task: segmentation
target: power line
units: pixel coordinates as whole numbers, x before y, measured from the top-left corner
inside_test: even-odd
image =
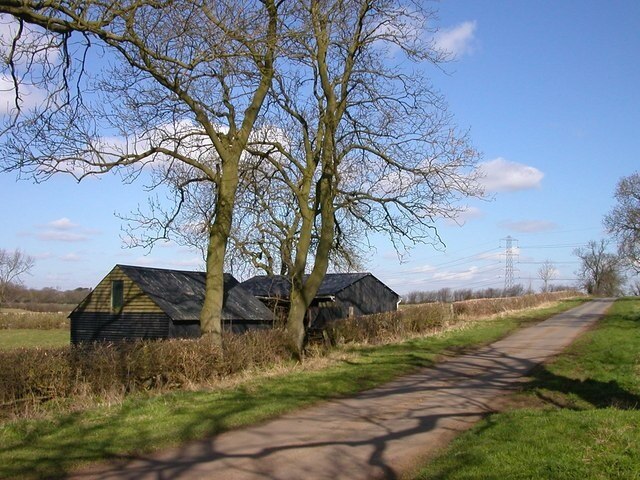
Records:
[[[477,261],[480,262],[491,262],[491,264],[498,262],[498,259],[490,258],[482,258],[483,255],[499,250],[499,248],[493,248],[468,256],[459,258],[433,265],[428,265],[425,267],[418,267],[402,271],[402,275],[420,275],[431,274],[435,270],[444,267],[450,268],[454,267],[458,267],[465,264]]]
[[[536,249],[559,248],[577,248],[582,247],[588,245],[584,243],[580,243],[582,244],[559,244],[537,245],[528,245],[518,247],[521,249]]]
[[[518,265],[543,265],[549,260],[541,261],[533,259],[520,262],[518,257],[520,249],[575,248],[586,245],[578,243],[553,243],[519,246],[518,241],[510,235],[500,240],[500,246],[469,255],[422,267],[418,267],[402,272],[394,272],[403,276],[410,275],[419,275],[424,277],[423,281],[433,286],[451,284],[460,285],[460,288],[481,288],[487,286],[499,288],[501,283],[504,282],[504,289],[512,289],[517,281],[521,281],[523,277],[518,276]],[[579,261],[551,261],[554,265],[563,266],[579,264]],[[576,281],[576,278],[555,278],[554,281]],[[496,274],[495,279],[490,278],[494,272],[499,272],[504,270],[504,277]],[[502,255],[506,256],[504,264],[499,259]],[[481,247],[487,244],[480,244],[475,247]],[[474,247],[469,247],[461,250],[468,250]],[[473,264],[466,268],[467,264]]]
[[[434,265],[431,266],[435,268],[446,266],[451,266],[458,263],[462,264],[467,263],[471,261],[477,260],[486,260],[481,258],[478,258],[479,256],[499,250],[499,248],[493,248],[488,250],[487,250],[468,256]],[[490,260],[492,259],[485,259]]]
[[[476,281],[476,282],[467,283],[466,282],[462,288],[467,288],[472,287],[476,288],[488,286],[495,286],[499,288],[498,286],[500,282],[500,278],[497,278],[492,280],[490,279],[485,279]]]
[[[449,272],[442,274],[440,278],[432,278],[433,281],[438,281],[463,280],[465,279],[456,278],[466,274],[485,274],[502,270],[502,266],[501,265],[496,268],[496,264],[492,264],[477,268],[478,269],[470,271],[454,272]],[[433,276],[437,275],[439,272],[434,272]]]
[[[549,261],[518,261],[518,264],[524,265],[545,264],[549,262]],[[557,265],[572,264],[576,264],[581,263],[578,261],[565,261],[561,262],[555,261],[550,261],[552,264]]]

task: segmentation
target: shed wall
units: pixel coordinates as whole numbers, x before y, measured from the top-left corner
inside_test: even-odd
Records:
[[[71,343],[85,342],[177,338],[198,338],[201,333],[199,320],[175,320],[161,308],[117,265],[96,287],[71,314]],[[223,319],[223,328],[234,333],[242,333],[248,330],[269,328],[273,326],[273,320],[250,320],[242,319]],[[117,311],[112,311],[112,283],[115,279],[123,282],[123,307]],[[241,307],[245,306],[241,296],[240,301]]]
[[[75,344],[85,342],[148,340],[172,338],[198,338],[201,333],[199,321],[181,322],[173,322],[166,314],[125,314],[117,315],[89,312],[71,314],[71,342]],[[244,333],[250,330],[261,330],[273,328],[273,321],[249,320],[223,320],[223,330],[235,333]]]
[[[71,316],[71,343],[102,341],[113,341],[168,338],[171,321],[166,314],[149,314],[123,313],[119,315],[114,315],[110,313],[88,312],[74,312]]]
[[[121,311],[123,314],[134,313],[143,313],[164,314],[161,308],[150,299],[126,274],[117,267],[108,274],[76,309],[74,313],[92,312],[99,313],[111,313],[111,282],[114,280],[122,280],[124,288],[124,303]]]
[[[329,321],[350,317],[350,314],[357,316],[367,315],[397,310],[398,296],[383,284],[371,276],[366,276],[335,294],[335,303],[323,302],[311,307],[309,314],[312,320],[311,325],[315,328],[321,328]]]
[[[340,300],[348,316],[348,310],[351,305],[354,311],[354,316],[366,315],[397,310],[398,296],[383,284],[370,275],[352,284],[336,295],[336,298]]]
[[[251,330],[264,330],[273,328],[274,322],[267,320],[250,320],[241,319],[237,320],[225,320],[223,323],[223,330],[238,334],[244,333]]]
[[[169,327],[168,338],[198,338],[201,334],[200,324],[199,321],[183,321],[179,322],[171,321],[169,323]]]

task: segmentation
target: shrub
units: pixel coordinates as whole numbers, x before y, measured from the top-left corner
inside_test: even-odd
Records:
[[[42,409],[43,405],[62,401],[70,397],[89,397],[118,400],[128,393],[153,390],[161,391],[207,385],[214,381],[249,369],[265,367],[286,361],[290,358],[282,330],[248,332],[242,335],[227,335],[224,339],[222,349],[206,338],[127,342],[115,344],[105,343],[45,349],[19,349],[0,353],[0,361],[4,367],[0,371],[0,413],[7,415],[23,415]]]
[[[555,292],[525,295],[522,296],[498,298],[469,300],[452,303],[455,316],[469,317],[488,316],[503,313],[508,311],[521,310],[527,308],[531,308],[548,302],[561,300],[566,298],[578,296],[579,294],[573,291],[565,291],[561,292]]]
[[[470,300],[452,303],[429,303],[406,306],[399,311],[353,318],[337,320],[327,327],[327,334],[332,344],[349,343],[367,343],[372,344],[385,343],[412,336],[435,332],[467,319],[489,316],[500,313],[534,307],[548,302],[576,296],[576,292],[568,291],[514,297]]]
[[[91,399],[118,401],[128,394],[145,391],[164,391],[183,388],[200,388],[213,385],[216,381],[253,369],[261,369],[290,361],[285,334],[281,329],[251,331],[241,335],[226,334],[221,348],[206,338],[127,342],[114,344],[103,343],[55,348],[19,349],[0,352],[0,416],[30,415],[62,402],[90,403]],[[353,343],[381,344],[441,331],[471,317],[481,317],[505,311],[527,308],[553,300],[575,296],[572,291],[510,298],[466,301],[452,304],[435,303],[410,306],[397,311],[333,321],[324,332],[332,344]],[[317,355],[327,352],[314,347]]]
[[[345,319],[334,321],[327,328],[328,336],[332,344],[349,343],[363,343],[374,344],[385,343],[419,334],[423,334],[441,329],[454,319],[449,305],[440,303],[431,303],[412,306],[398,311]]]

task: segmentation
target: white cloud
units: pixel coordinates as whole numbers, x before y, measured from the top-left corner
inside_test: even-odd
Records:
[[[473,278],[478,272],[478,266],[472,266],[466,270],[458,272],[438,272],[434,274],[432,278],[435,280],[468,280]]]
[[[52,221],[44,225],[37,226],[38,231],[34,234],[30,233],[26,235],[32,235],[42,241],[68,242],[67,243],[81,242],[89,240],[91,236],[95,235],[100,232],[91,229],[83,228],[66,217],[63,217]]]
[[[76,253],[67,253],[69,254],[62,255],[59,259],[65,262],[78,262],[83,260],[82,256]]]
[[[527,190],[525,189],[539,188],[541,181],[544,177],[544,173],[534,167],[510,161],[500,157],[487,162],[483,162],[478,165],[478,169],[482,177],[480,182],[487,192],[510,191]]]
[[[524,220],[522,221],[506,221],[501,223],[500,226],[510,230],[522,233],[531,233],[548,231],[553,230],[557,228],[557,224],[549,221],[539,220]]]
[[[469,221],[474,219],[481,218],[484,214],[480,209],[476,207],[466,206],[461,211],[457,213],[456,217],[451,219],[447,219],[446,222],[451,225],[461,226],[465,224]]]
[[[477,25],[477,21],[467,21],[450,28],[440,30],[434,37],[435,46],[440,50],[449,54],[456,58],[466,54],[471,54],[473,51],[473,42]]]
[[[202,257],[192,257],[174,261],[168,262],[172,268],[182,269],[187,268],[191,270],[196,270],[203,271],[205,266],[204,261]]]
[[[426,264],[424,265],[405,270],[403,270],[402,274],[417,274],[430,273],[434,271],[435,269],[436,268],[430,265]]]
[[[45,71],[52,69],[51,65],[58,64],[61,59],[60,51],[53,40],[55,35],[41,28],[25,24],[20,35],[19,41],[14,45],[14,41],[20,26],[17,20],[11,15],[0,15],[0,58],[4,64],[8,64],[10,52],[13,51],[12,59],[19,88],[19,104],[21,109],[29,110],[42,104],[47,96],[46,92],[37,87]],[[15,113],[16,109],[16,92],[13,78],[8,73],[1,73],[0,78],[0,115]]]
[[[475,258],[479,260],[498,261],[503,261],[504,257],[504,251],[500,251],[496,252],[489,252],[480,254],[475,257]],[[516,246],[513,250],[515,252],[517,248]]]
[[[72,242],[80,242],[88,240],[89,236],[79,233],[68,232],[56,230],[46,230],[36,234],[36,238],[43,241],[49,241]]]
[[[8,75],[0,75],[0,115],[15,112],[16,106],[16,92],[13,80]],[[46,97],[44,92],[38,89],[33,86],[21,81],[19,86],[20,98],[20,108],[29,110],[42,104]]]
[[[150,256],[138,256],[133,262],[132,264],[135,265],[153,267],[158,267],[157,263],[159,262]]]
[[[61,218],[50,222],[47,226],[53,229],[58,230],[71,230],[79,226],[73,223],[70,219],[66,217]]]
[[[13,62],[18,68],[44,61],[48,61],[52,62],[61,59],[60,50],[55,43],[55,34],[36,26],[25,23],[22,26],[12,15],[4,14],[0,14],[0,54],[4,59],[8,59],[11,50],[14,50]],[[20,28],[22,28],[18,42],[14,47],[14,40],[15,40]]]
[[[390,286],[394,287],[400,290],[408,291],[412,289],[427,290],[429,289],[429,283],[425,281],[423,277],[411,279],[403,278],[399,278],[389,277],[385,279],[385,283]]]

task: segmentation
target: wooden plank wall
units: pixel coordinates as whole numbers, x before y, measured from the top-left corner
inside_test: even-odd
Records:
[[[122,280],[124,283],[124,304],[121,313],[162,313],[164,312],[146,295],[142,291],[118,266],[100,282],[92,292],[78,308],[75,313],[83,313],[87,312],[96,313],[111,313],[111,282],[114,280]]]
[[[96,313],[87,312],[73,315],[71,323],[71,342],[74,344],[82,342],[109,341],[152,339],[160,339],[169,337],[170,319],[164,314],[129,314],[113,315],[109,313]]]

